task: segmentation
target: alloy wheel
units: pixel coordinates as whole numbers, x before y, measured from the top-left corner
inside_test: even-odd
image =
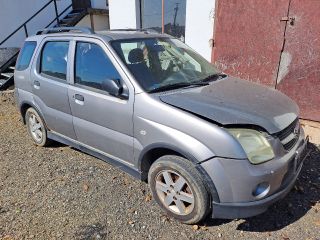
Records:
[[[30,113],[29,118],[29,126],[30,132],[32,136],[36,142],[41,142],[43,137],[43,132],[44,130],[42,125],[40,121],[36,115],[32,113]]]
[[[159,198],[165,207],[169,210],[176,214],[181,215],[188,215],[194,208],[195,202],[193,193],[187,181],[178,173],[174,171],[170,170],[164,170],[160,171],[156,177],[156,192]]]

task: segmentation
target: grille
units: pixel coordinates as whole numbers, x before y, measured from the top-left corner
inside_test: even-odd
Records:
[[[287,150],[289,150],[293,148],[295,144],[298,140],[300,132],[300,128],[298,128],[298,132],[295,132],[295,130],[298,124],[299,124],[299,120],[298,118],[293,122],[288,126],[288,127],[281,131],[275,134],[275,136],[279,138],[282,143],[284,148]],[[293,137],[292,139],[291,139],[287,142],[285,141],[292,133]]]

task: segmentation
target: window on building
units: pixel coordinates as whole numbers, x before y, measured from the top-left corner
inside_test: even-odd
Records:
[[[78,42],[76,46],[75,71],[75,83],[96,89],[103,90],[103,83],[112,79],[121,79],[119,74],[112,63],[109,58],[101,47],[94,43]]]
[[[22,71],[28,68],[32,57],[35,50],[36,46],[37,43],[33,41],[26,41],[24,44],[23,48],[22,48],[21,52],[17,61],[16,70],[21,71]]]
[[[166,33],[176,37],[184,41],[185,37],[186,13],[186,0],[145,0],[141,0],[141,16],[142,28],[153,29],[159,32],[163,31]],[[162,13],[162,1],[164,5],[164,10]],[[162,21],[163,20],[164,24],[162,27]]]
[[[50,41],[45,44],[42,51],[41,60],[41,65],[40,72],[43,74],[64,80],[66,80],[67,72],[67,64],[68,54],[69,42],[59,41]]]

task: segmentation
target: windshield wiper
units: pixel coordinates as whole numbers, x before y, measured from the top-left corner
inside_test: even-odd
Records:
[[[208,76],[200,81],[201,82],[207,82],[215,80],[220,78],[224,78],[228,76],[227,75],[222,73],[215,73],[217,74],[213,74]]]
[[[148,91],[148,93],[153,93],[158,92],[171,90],[180,88],[198,86],[203,86],[208,85],[208,83],[202,82],[195,82],[183,83],[179,82],[181,83],[177,83],[161,86],[159,87]]]

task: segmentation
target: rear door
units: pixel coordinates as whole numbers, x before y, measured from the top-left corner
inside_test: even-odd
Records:
[[[79,38],[73,42],[73,47],[75,53],[72,70],[72,80],[74,84],[69,89],[69,96],[73,119],[74,127],[78,141],[101,152],[106,155],[121,161],[132,164],[133,160],[133,101],[134,97],[133,92],[133,88],[124,75],[116,63],[116,61],[111,55],[106,45],[98,39]],[[102,89],[101,82],[110,79],[119,79],[124,87],[128,89],[129,93],[129,99],[123,99],[112,96],[107,92]]]
[[[50,37],[43,40],[37,53],[37,57],[31,72],[31,82],[34,95],[34,100],[45,120],[47,127],[52,131],[63,135],[73,139],[76,139],[75,133],[73,129],[71,110],[68,97],[69,75],[69,65],[68,61],[70,53],[70,39],[66,38],[61,39]]]

